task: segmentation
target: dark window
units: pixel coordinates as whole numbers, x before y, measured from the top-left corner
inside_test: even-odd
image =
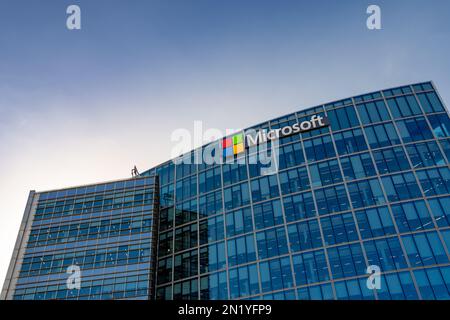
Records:
[[[284,208],[287,222],[290,222],[303,219],[310,217],[314,217],[316,214],[316,212],[313,199],[311,191],[306,193],[299,194],[292,196],[288,197],[284,197],[283,201],[284,203]]]
[[[376,208],[358,211],[356,213],[356,217],[358,224],[361,236],[364,239],[372,238],[394,234],[396,233],[393,222],[390,215],[389,211],[387,207],[379,207],[381,208]]]
[[[364,153],[362,154],[356,155],[349,157],[341,158],[341,163],[344,174],[345,180],[351,180],[358,179],[375,175],[376,173],[371,157],[369,153]]]
[[[404,143],[407,143],[415,141],[431,139],[434,138],[428,126],[424,117],[418,117],[409,119],[396,122],[402,139]]]
[[[310,165],[310,170],[312,182],[312,186],[315,187],[325,186],[331,184],[342,182],[342,177],[340,169],[337,160],[332,160]]]
[[[394,147],[396,148],[391,148],[375,151],[373,153],[374,159],[377,167],[380,174],[393,173],[398,171],[402,171],[410,169],[409,163],[405,153],[402,147]]]
[[[371,102],[363,104],[358,105],[357,107],[361,120],[363,124],[367,124],[390,120],[390,117],[385,104],[383,100],[378,100],[380,101]]]
[[[319,161],[320,160],[333,157],[335,156],[335,153],[331,138],[332,137],[328,135],[321,137],[304,141],[304,144],[306,156],[309,162]]]
[[[413,145],[405,146],[411,160],[413,167],[416,168],[431,166],[438,165],[444,165],[445,161],[439,148],[436,142],[432,142],[418,143]]]
[[[338,153],[342,155],[353,153],[365,150],[367,150],[367,145],[365,141],[363,133],[361,129],[354,129],[335,134],[334,136]]]
[[[421,93],[417,95],[421,104],[423,109],[424,109],[425,113],[431,113],[445,111],[445,110],[440,100],[435,92],[430,92],[426,93]]]
[[[405,96],[387,99],[387,102],[392,114],[395,119],[400,118],[416,115],[418,115],[422,113],[418,104],[414,96],[412,95]]]
[[[258,247],[258,255],[260,259],[263,259],[280,255],[288,253],[287,241],[284,227],[279,227],[263,231],[256,234],[256,238]]]
[[[313,219],[315,220],[311,220],[299,223],[288,225],[288,231],[289,239],[291,250],[294,252],[298,251],[302,251],[314,248],[323,247],[322,240],[317,219]]]
[[[338,186],[331,187],[320,189],[315,191],[315,196],[316,198],[319,215],[329,214],[330,213],[348,210],[350,209],[348,198],[346,193],[345,188],[342,184]]]
[[[349,128],[354,127],[359,125],[359,122],[357,118],[355,110],[353,106],[349,106],[343,108],[335,109],[327,112],[331,127],[333,131],[335,131]]]
[[[384,124],[376,125],[373,126],[365,127],[365,130],[369,144],[372,149],[377,148],[398,144],[400,143],[400,139],[399,139],[394,127],[392,123],[388,123]]]
[[[389,201],[396,201],[405,200],[413,198],[420,197],[421,193],[419,187],[413,174],[411,173],[406,173],[404,174],[399,174],[390,176],[382,177],[381,179],[387,195]]]

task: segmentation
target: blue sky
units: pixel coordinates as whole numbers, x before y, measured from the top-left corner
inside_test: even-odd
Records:
[[[446,103],[450,101],[450,60],[448,56],[450,41],[450,2],[446,0],[349,1],[327,0],[302,1],[226,0],[73,1],[52,0],[40,1],[0,0],[0,277],[3,281],[29,189],[42,190],[128,177],[133,164],[144,170],[170,158],[170,134],[177,128],[192,129],[194,120],[203,120],[205,126],[220,129],[245,127],[307,107],[366,92],[414,82],[434,80]],[[370,3],[380,5],[382,14],[382,30],[371,31],[366,28],[366,9]],[[80,5],[82,15],[82,29],[77,31],[66,30],[66,7],[71,4]]]

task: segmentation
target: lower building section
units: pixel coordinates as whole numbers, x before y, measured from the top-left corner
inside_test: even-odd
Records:
[[[31,192],[9,271],[2,293],[3,299],[150,299],[154,293],[154,272],[158,210],[157,177],[145,177],[42,193]]]

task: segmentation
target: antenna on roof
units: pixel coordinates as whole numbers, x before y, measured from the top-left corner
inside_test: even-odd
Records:
[[[134,167],[131,171],[131,173],[132,177],[136,177],[140,175],[138,170],[136,166],[134,166]]]

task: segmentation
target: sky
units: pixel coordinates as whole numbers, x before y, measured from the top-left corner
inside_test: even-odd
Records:
[[[398,0],[394,1],[332,0],[291,1],[285,0],[100,0],[82,1],[48,0],[42,1],[0,0],[0,284],[5,277],[29,191],[40,191],[130,177],[131,168],[135,165],[143,171],[170,159],[172,146],[171,133],[178,128],[193,130],[195,120],[202,120],[204,128],[233,129],[243,128],[305,108],[363,93],[405,84],[433,80],[445,102],[450,103],[450,2],[446,0]],[[372,4],[380,5],[382,30],[370,30],[366,27],[367,7]],[[74,3],[81,8],[81,30],[68,30],[66,8]]]

